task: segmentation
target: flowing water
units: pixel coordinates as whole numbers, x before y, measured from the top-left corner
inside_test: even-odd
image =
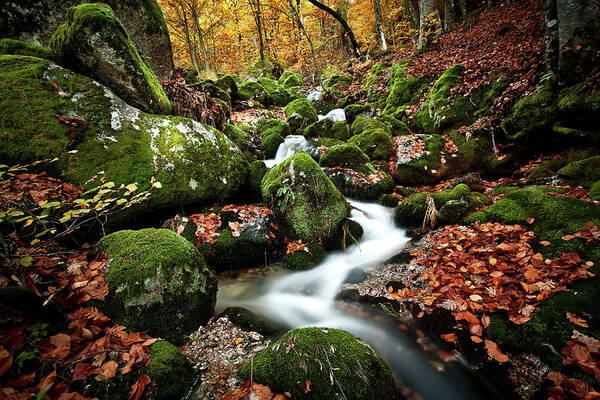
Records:
[[[318,117],[319,121],[324,119],[328,119],[334,122],[343,121],[347,120],[346,119],[345,109],[335,109],[324,115],[319,115]]]
[[[292,272],[281,269],[266,276],[245,276],[229,282],[220,282],[216,311],[229,307],[244,307],[269,320],[274,321],[288,328],[318,326],[342,329],[361,337],[373,346],[379,354],[389,362],[398,380],[417,392],[424,399],[488,399],[499,397],[472,374],[463,369],[448,365],[441,369],[436,367],[425,353],[395,325],[381,322],[368,316],[360,317],[342,310],[335,298],[340,288],[353,272],[382,263],[400,251],[409,240],[404,229],[396,227],[394,223],[392,209],[375,204],[365,203],[349,200],[353,207],[351,218],[363,227],[364,233],[361,241],[342,252],[332,252],[316,267],[308,271]],[[299,137],[287,138],[277,153],[276,161],[285,156],[291,156],[303,143]]]
[[[300,135],[290,135],[285,138],[283,143],[279,146],[274,159],[264,160],[265,164],[268,168],[271,168],[278,164],[282,162],[289,157],[293,156],[296,153],[307,149],[307,142],[304,136]]]

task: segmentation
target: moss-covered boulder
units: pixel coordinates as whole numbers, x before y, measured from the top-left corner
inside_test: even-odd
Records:
[[[352,135],[357,135],[370,130],[380,129],[384,131],[391,136],[392,134],[390,127],[384,123],[379,120],[361,117],[357,117],[352,123],[351,128]]]
[[[267,173],[268,169],[263,161],[257,160],[250,163],[249,168],[249,176],[248,181],[249,195],[252,201],[260,202],[262,199],[262,192],[261,185],[263,177]]]
[[[0,158],[10,163],[28,163],[39,159],[59,157],[58,170],[68,182],[84,184],[99,172],[104,171],[104,178],[118,185],[136,183],[141,191],[150,188],[152,176],[161,183],[163,187],[136,211],[139,216],[162,209],[225,199],[232,196],[245,185],[247,174],[247,163],[236,146],[224,134],[190,119],[150,115],[128,105],[107,88],[88,78],[57,66],[46,60],[30,57],[0,55],[0,94],[5,101],[0,111]],[[81,118],[80,127],[75,129],[61,122],[55,115]]]
[[[365,131],[357,135],[352,136],[349,140],[349,143],[355,144],[373,160],[383,160],[387,162],[394,152],[394,145],[391,136],[382,129],[374,129]]]
[[[329,89],[340,90],[345,90],[349,88],[353,81],[353,77],[351,75],[339,73],[335,73],[326,80],[324,84],[325,88]]]
[[[171,104],[156,76],[145,60],[141,57],[122,24],[108,5],[99,3],[79,5],[68,10],[67,22],[58,29],[50,41],[50,45],[64,63],[85,74],[93,77],[110,88],[125,101],[147,112],[157,114],[170,114]]]
[[[411,132],[407,125],[403,122],[390,115],[382,115],[376,118],[380,121],[387,126],[390,130],[392,136],[396,136],[405,135],[411,134]]]
[[[172,49],[169,33],[161,8],[156,0],[106,0],[102,2],[112,7],[116,15],[120,19],[132,40],[143,58],[147,60],[154,72],[161,81],[173,79],[174,67]],[[0,9],[0,37],[12,38],[47,47],[49,40],[59,26],[65,22],[67,13],[69,8],[78,4],[89,3],[89,0],[45,0],[41,3],[33,0],[4,0]]]
[[[279,84],[285,88],[288,89],[288,88],[302,86],[303,82],[302,76],[300,74],[290,71],[285,71],[281,76],[278,81]]]
[[[426,91],[428,87],[427,81],[417,76],[407,77],[407,68],[401,64],[397,64],[392,67],[392,71],[390,89],[388,96],[385,103],[384,114],[388,114],[391,115],[397,112],[403,106],[416,103]]]
[[[387,363],[377,355],[371,347],[360,339],[347,332],[335,329],[314,327],[294,329],[254,357],[252,365],[248,364],[238,374],[245,379],[252,375],[255,381],[268,386],[276,392],[288,392],[296,399],[331,400],[344,396],[357,400],[367,400],[391,398],[395,389],[391,369]],[[311,381],[311,392],[306,391],[306,381]]]
[[[266,89],[259,83],[255,81],[245,81],[239,85],[238,90],[238,95],[241,100],[248,100],[253,99],[261,103],[265,103],[267,96]]]
[[[218,79],[215,83],[216,86],[228,94],[232,100],[239,98],[238,93],[237,78],[233,75],[229,74],[225,74]]]
[[[559,170],[558,175],[572,184],[575,184],[590,188],[592,184],[600,179],[600,156],[594,156],[583,160],[572,162]]]
[[[284,161],[266,174],[262,182],[262,190],[263,200],[271,205],[277,219],[283,226],[289,230],[293,237],[301,240],[307,243],[327,240],[339,227],[344,218],[349,216],[350,207],[342,195],[324,173],[316,162],[306,152],[300,152]]]
[[[244,155],[244,156],[248,161],[252,161],[254,148],[252,136],[247,132],[243,130],[237,126],[232,124],[226,124],[225,129],[223,133],[235,144],[237,145]]]
[[[326,118],[325,118],[311,124],[299,132],[307,138],[329,137],[333,137],[332,133],[334,122]]]
[[[53,52],[41,46],[36,45],[13,39],[0,39],[0,55],[17,55],[28,56],[45,59],[54,62],[58,62],[58,56]]]
[[[550,130],[554,122],[557,109],[556,103],[554,99],[554,93],[550,84],[539,86],[535,93],[529,96],[524,97],[515,104],[510,114],[502,121],[501,126],[509,139],[515,140],[533,135],[541,132]]]
[[[344,110],[346,116],[346,120],[348,124],[353,124],[356,118],[360,117],[367,118],[373,118],[376,114],[376,110],[372,106],[363,104],[352,104],[345,107]]]
[[[304,128],[318,121],[318,118],[316,110],[312,102],[305,98],[300,98],[289,103],[285,108],[285,113],[292,133]]]
[[[120,323],[133,330],[148,331],[151,335],[165,338],[179,344],[185,336],[212,317],[216,296],[217,287],[213,272],[206,264],[203,257],[193,245],[172,231],[164,229],[144,229],[137,231],[129,230],[116,232],[104,237],[97,245],[97,250],[106,253],[108,261],[105,279],[109,286],[109,294],[105,302],[98,304],[106,313]]]
[[[463,78],[461,76],[465,69],[464,65],[458,64],[445,71],[435,83],[429,92],[425,100],[411,121],[416,128],[428,133],[438,133],[444,130],[444,128],[455,126],[468,119],[467,108],[468,98],[461,96],[451,100],[451,89],[461,83]]]
[[[460,223],[465,216],[471,211],[482,206],[487,202],[487,198],[482,194],[475,192],[471,192],[468,186],[464,184],[459,184],[453,189],[444,191],[440,193],[432,193],[422,192],[411,195],[400,203],[394,212],[395,219],[398,224],[402,226],[418,227],[422,225],[425,218],[426,211],[428,207],[427,202],[428,195],[432,197],[437,211],[437,221],[443,224],[449,224]]]
[[[365,164],[370,162],[370,158],[357,146],[351,143],[344,144],[338,145],[328,148],[320,157],[319,164],[325,167],[339,167],[360,170]]]
[[[256,130],[258,135],[262,138],[264,138],[273,134],[277,134],[282,137],[286,137],[291,133],[289,125],[285,121],[278,119],[260,119],[257,124]]]
[[[271,105],[275,106],[282,107],[286,105],[291,101],[291,97],[285,88],[279,85],[277,81],[264,77],[260,77],[262,78],[258,78],[258,83],[266,90],[267,96],[265,100],[265,105]]]

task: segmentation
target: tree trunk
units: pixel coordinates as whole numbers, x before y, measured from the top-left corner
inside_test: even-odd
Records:
[[[336,12],[330,8],[316,0],[307,0],[312,4],[318,8],[328,13],[334,17],[342,26],[348,35],[350,39],[353,49],[355,55],[359,60],[363,60],[364,58],[361,53],[357,42],[353,33],[351,29],[345,20]]]
[[[459,0],[459,5],[461,10],[462,18],[465,19],[467,18],[468,12],[467,4],[466,0]]]
[[[426,38],[427,18],[434,10],[434,0],[420,0],[420,18],[419,29],[418,50],[421,51],[425,48],[426,44]]]
[[[250,2],[253,9],[254,17],[257,29],[258,36],[259,42],[259,52],[262,66],[262,70],[264,74],[266,68],[264,51],[264,47],[262,27],[262,20],[260,4],[260,0],[251,0]]]
[[[190,36],[188,19],[187,18],[187,14],[184,6],[182,0],[179,0],[178,2],[181,9],[181,15],[183,23],[184,29],[185,38],[188,49],[193,67],[198,74],[200,71],[199,66],[195,51],[195,47],[193,44]]]
[[[387,44],[383,27],[382,15],[381,11],[380,0],[373,0],[373,3],[376,20],[376,26],[378,33],[378,39],[380,46],[381,51],[383,52],[387,50]]]
[[[547,71],[555,73],[557,72],[560,53],[559,50],[559,28],[558,19],[557,0],[545,0],[544,3],[545,25],[546,29],[545,34],[544,46],[545,56],[545,66]]]
[[[444,3],[444,32],[448,32],[453,29],[455,17],[454,12],[454,0],[445,0]]]
[[[290,0],[289,3],[290,8],[295,18],[301,32],[306,38],[309,43],[309,46],[311,50],[311,54],[313,61],[314,65],[314,69],[315,79],[321,81],[321,77],[320,70],[317,61],[313,43],[311,38],[306,30],[302,21],[301,13],[301,9],[295,8],[292,0]],[[323,86],[322,81],[320,86]]]
[[[404,0],[404,3],[406,11],[408,15],[409,21],[413,32],[418,32],[419,28],[419,18],[418,11],[414,6],[412,0]],[[413,39],[413,43],[415,42],[414,37],[415,39],[415,35],[414,34],[412,35]]]

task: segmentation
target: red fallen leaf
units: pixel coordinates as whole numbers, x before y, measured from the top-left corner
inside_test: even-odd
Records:
[[[311,392],[311,380],[306,380],[306,385],[304,393],[306,394],[307,393]]]
[[[572,323],[576,325],[582,327],[587,328],[589,327],[588,322],[584,319],[574,314],[567,312],[566,315],[567,319]]]
[[[51,389],[54,384],[56,376],[56,369],[49,374],[45,377],[41,379],[36,388],[38,392],[46,392]]]
[[[550,245],[551,245],[551,243],[547,241],[543,241],[539,242],[540,244],[541,245],[545,247],[546,247]]]
[[[445,341],[449,343],[456,343],[456,334],[454,333],[451,333],[447,334],[441,334],[440,337]]]
[[[75,365],[75,366],[72,378],[72,381],[84,380],[85,379],[96,371],[96,367],[94,365],[86,363],[79,363]]]
[[[489,356],[493,359],[501,363],[507,362],[509,358],[507,355],[503,354],[497,344],[491,340],[485,339],[485,346]]]
[[[481,337],[475,336],[471,336],[471,340],[475,343],[482,343],[483,339],[479,338]]]
[[[141,397],[144,391],[146,385],[148,385],[151,381],[150,377],[146,375],[141,375],[137,381],[137,382],[132,385],[132,389],[129,395],[129,396],[128,400],[139,400]]]
[[[526,222],[529,224],[532,224],[535,220],[535,218],[527,218]]]
[[[50,343],[56,347],[42,355],[42,359],[49,359],[62,360],[66,358],[70,353],[70,349],[71,337],[66,334],[60,333],[50,337]]]

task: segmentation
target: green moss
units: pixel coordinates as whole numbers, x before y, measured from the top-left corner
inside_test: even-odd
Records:
[[[226,124],[225,129],[223,133],[241,150],[247,160],[251,160],[253,147],[252,140],[252,136],[238,127],[234,125],[230,124]]]
[[[313,123],[318,121],[318,118],[316,110],[312,102],[304,97],[291,102],[285,107],[285,111],[292,133],[296,132],[296,131],[306,127]]]
[[[269,136],[274,133],[278,134],[283,137],[290,135],[290,129],[288,125],[285,121],[278,119],[259,119],[257,126],[257,134],[261,137],[265,137]]]
[[[256,201],[261,201],[262,197],[261,188],[261,184],[262,180],[268,169],[263,161],[257,160],[249,164],[249,175],[248,184],[251,198]]]
[[[208,268],[202,256],[187,240],[167,229],[144,229],[139,231],[128,230],[116,232],[105,237],[98,244],[98,250],[106,253],[110,261],[105,279],[109,286],[110,293],[105,303],[99,304],[107,314],[120,323],[134,330],[148,331],[151,335],[163,337],[175,342],[181,342],[184,336],[212,317],[216,295],[216,285],[213,272]]]
[[[279,145],[285,141],[284,137],[276,133],[273,133],[263,138],[261,142],[261,149],[265,158],[269,159],[274,158],[278,149]]]
[[[333,234],[342,222],[349,214],[349,206],[344,198],[314,160],[306,152],[300,152],[284,161],[266,174],[262,182],[262,192],[263,200],[272,205],[276,218],[283,223],[295,237],[308,243],[326,239]]]
[[[254,99],[262,103],[265,103],[266,91],[264,87],[255,81],[244,81],[239,87],[238,91],[238,95],[241,100],[247,100]]]
[[[276,332],[277,328],[270,323],[262,319],[251,311],[240,307],[229,307],[222,312],[216,319],[225,317],[236,326],[246,331],[253,332],[257,332],[263,335],[269,335]]]
[[[258,83],[267,91],[267,97],[264,102],[268,105],[272,105],[282,107],[286,105],[291,101],[291,97],[284,87],[280,86],[277,82],[269,78],[263,77],[258,78]]]
[[[330,77],[326,80],[324,84],[325,88],[330,89],[345,90],[349,88],[353,81],[353,77],[350,75],[339,73],[335,73]]]
[[[392,74],[390,91],[386,100],[384,114],[394,114],[399,108],[409,104],[413,104],[418,101],[428,88],[428,84],[427,81],[418,76],[408,77],[406,75],[407,70],[404,66],[397,64],[392,67]]]
[[[550,84],[539,86],[534,94],[522,98],[515,104],[510,114],[501,122],[501,127],[509,139],[516,140],[523,138],[531,138],[549,131],[556,120],[557,107],[555,101],[555,95]]]
[[[383,123],[390,129],[392,136],[396,136],[407,135],[411,134],[411,131],[405,123],[398,120],[394,117],[390,115],[382,115],[376,118]]]
[[[70,8],[67,14],[67,22],[59,28],[50,40],[50,47],[60,58],[65,63],[88,74],[108,86],[121,97],[135,106],[151,113],[162,114],[169,114],[171,110],[171,104],[157,78],[146,61],[141,57],[122,24],[117,18],[110,6],[100,3],[83,4]]]
[[[589,191],[589,195],[591,199],[596,201],[600,201],[600,181],[598,181],[593,184],[592,184],[590,189]]]
[[[349,143],[355,144],[369,156],[372,160],[381,160],[388,161],[394,151],[393,143],[391,137],[382,129],[373,129],[353,136],[349,139]]]
[[[370,158],[357,146],[351,143],[347,143],[328,148],[320,157],[319,164],[326,167],[336,167],[336,166],[358,170],[364,167],[365,164],[370,162]]]
[[[442,168],[441,158],[445,143],[444,138],[440,135],[424,135],[419,136],[425,143],[425,152],[420,158],[412,159],[406,163],[397,165],[393,175],[394,182],[399,185],[408,186],[412,186],[422,184],[431,184],[439,179],[439,174],[432,172],[436,171],[440,172]],[[446,157],[447,162],[451,160],[451,157]]]
[[[57,55],[53,52],[43,47],[12,39],[0,39],[0,55],[14,55],[29,56],[48,60],[57,63],[58,59]]]
[[[338,145],[343,144],[346,142],[337,139],[321,137],[322,138],[310,139],[307,141],[314,146],[316,148],[323,146],[328,147],[332,147]]]
[[[326,254],[324,246],[320,243],[310,243],[306,249],[301,251],[297,251],[284,257],[283,261],[286,268],[293,271],[301,271],[310,269],[316,266],[325,258]]]
[[[587,188],[590,188],[592,184],[600,179],[600,156],[595,156],[583,160],[572,162],[559,170],[558,175],[572,184],[581,185]]]
[[[532,353],[537,355],[555,370],[565,371],[568,367],[562,366],[561,350],[571,338],[575,329],[583,334],[597,338],[600,334],[598,315],[600,315],[600,303],[598,299],[600,295],[600,278],[592,278],[572,284],[567,290],[554,294],[537,307],[533,319],[522,325],[511,323],[505,313],[496,313],[491,316],[491,322],[487,330],[493,339],[500,345],[503,350],[516,353]],[[591,316],[588,320],[591,328],[586,328],[573,325],[566,317],[566,313]]]
[[[404,226],[421,226],[424,220],[427,207],[426,199],[429,195],[433,198],[438,214],[438,221],[443,224],[454,223],[458,223],[467,215],[470,210],[483,206],[487,199],[482,194],[471,192],[467,185],[461,184],[452,189],[444,191],[440,193],[428,193],[424,192],[413,194],[401,202],[395,210],[395,219],[398,224]]]
[[[379,62],[376,62],[371,68],[366,78],[365,83],[366,87],[368,88],[375,84],[385,72],[386,71],[386,67],[383,63]]]
[[[329,131],[330,136],[328,136],[338,140],[345,141],[349,139],[350,135],[350,130],[348,125],[346,121],[338,121],[336,122],[335,122],[330,132]]]
[[[425,100],[411,121],[415,128],[423,131],[426,133],[438,133],[443,132],[446,128],[456,126],[468,121],[469,117],[468,108],[469,99],[465,97],[458,97],[451,100],[451,90],[462,82],[461,76],[465,69],[464,65],[458,64],[445,71],[435,83],[429,92]]]
[[[244,379],[250,377],[251,371],[255,381],[267,385],[276,392],[289,392],[293,398],[302,399],[327,400],[340,398],[343,392],[346,397],[359,400],[391,398],[394,388],[390,366],[375,353],[370,346],[360,339],[344,331],[327,328],[299,328],[291,331],[253,358],[252,369],[249,363],[238,373]],[[307,379],[311,381],[312,390],[309,394],[305,393]]]
[[[344,109],[346,117],[347,124],[353,124],[356,118],[361,117],[367,118],[371,118],[375,115],[375,110],[371,106],[362,104],[352,104],[345,107]]]
[[[191,364],[177,348],[169,343],[162,341],[154,343],[151,347],[151,359],[145,373],[151,378],[151,386],[150,391],[154,392],[152,398],[159,400],[163,400],[181,398],[187,393],[192,386],[196,376]]]
[[[227,74],[220,77],[215,83],[217,87],[224,91],[229,95],[231,99],[239,99],[238,91],[237,80],[235,76],[230,74]]]
[[[333,137],[333,130],[334,122],[326,118],[319,121],[313,123],[301,131],[302,135],[307,138],[328,137]]]
[[[285,71],[279,79],[278,82],[282,86],[287,89],[293,87],[302,86],[303,82],[302,76],[301,75],[291,71]]]
[[[379,204],[388,207],[397,207],[400,201],[399,198],[391,194],[383,194],[379,197],[378,202]]]
[[[367,131],[378,129],[385,131],[389,135],[391,136],[391,130],[389,126],[384,123],[378,120],[361,117],[357,117],[352,124],[351,129],[352,135],[357,135]]]

